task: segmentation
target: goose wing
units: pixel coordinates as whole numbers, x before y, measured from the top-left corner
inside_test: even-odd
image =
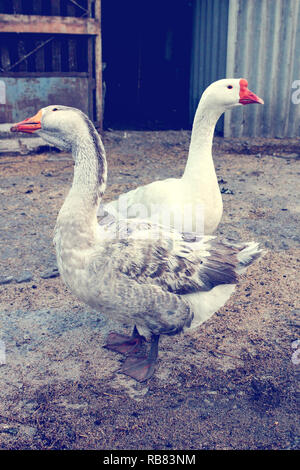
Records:
[[[207,291],[220,284],[231,284],[237,282],[237,274],[236,270],[239,264],[238,253],[246,245],[236,246],[222,242],[211,236],[200,236],[187,233],[180,233],[168,227],[141,220],[131,219],[115,221],[105,227],[108,233],[115,236],[107,241],[107,247],[106,252],[110,259],[114,259],[114,269],[140,284],[150,284],[159,286],[166,291],[181,295],[199,291]]]

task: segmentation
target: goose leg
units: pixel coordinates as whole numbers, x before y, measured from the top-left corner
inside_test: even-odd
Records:
[[[158,355],[158,351],[159,335],[152,335],[151,341],[151,345],[149,353],[147,357],[137,357],[131,356],[127,357],[120,371],[120,372],[129,376],[141,382],[146,380],[150,378],[154,371],[156,362]]]
[[[120,333],[111,332],[108,336],[107,343],[104,347],[111,350],[116,351],[123,354],[134,353],[138,351],[144,340],[144,339],[139,333],[135,325],[131,336],[119,334]]]

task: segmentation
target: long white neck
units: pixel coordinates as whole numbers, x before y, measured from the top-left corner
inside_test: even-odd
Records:
[[[194,180],[198,185],[202,180],[204,184],[210,175],[215,175],[215,171],[212,156],[212,145],[215,127],[217,122],[224,110],[217,108],[211,108],[205,104],[205,100],[201,99],[196,112],[193,124],[190,144],[188,158],[183,176],[184,179]]]
[[[74,142],[72,151],[75,162],[73,182],[69,193],[60,212],[60,216],[74,214],[77,220],[82,219],[87,223],[91,223],[92,219],[96,220],[97,210],[102,196],[106,188],[107,172],[107,166],[104,147],[98,134],[95,129],[90,126],[83,130]]]

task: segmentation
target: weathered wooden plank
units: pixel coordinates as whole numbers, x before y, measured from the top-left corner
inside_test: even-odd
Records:
[[[93,37],[89,37],[88,40],[87,48],[88,70],[88,105],[89,115],[90,119],[94,120],[96,117],[94,111],[94,99],[95,81],[93,77],[93,41],[94,41]]]
[[[94,0],[95,15],[95,19],[101,20],[101,0]]]
[[[42,0],[34,0],[32,7],[32,12],[36,15],[42,15]]]
[[[17,59],[18,55],[15,58],[12,65],[11,65],[7,71],[11,71],[13,69],[17,71],[18,69],[19,64],[28,59],[28,58],[32,58],[32,57],[37,51],[38,50],[43,47],[46,47],[47,44],[53,40],[53,36],[51,39],[51,37],[46,40],[42,42],[37,46],[29,52],[22,56],[21,58]],[[18,45],[16,42],[16,46]]]
[[[86,6],[86,2],[85,2],[82,0],[68,0],[66,5],[67,11],[67,16],[71,16],[80,17],[84,16],[88,14]],[[72,6],[74,7],[71,11],[70,6]]]
[[[76,71],[77,69],[77,46],[78,48],[77,41],[73,38],[69,38],[67,39],[68,43],[68,61],[69,71]],[[74,17],[76,13],[75,5],[68,2],[67,7],[67,16]]]
[[[77,69],[77,43],[76,39],[72,38],[74,39],[68,39],[68,59],[69,71],[76,71]]]
[[[17,46],[18,56],[18,58],[19,60],[26,56],[27,52],[25,46],[25,41],[20,39],[19,38]],[[18,68],[19,71],[27,71],[27,64],[28,66],[27,58],[19,63]]]
[[[96,119],[96,97],[95,99],[96,82],[94,76],[94,37],[89,37],[87,41],[87,58],[88,80],[88,104],[89,116],[94,122]],[[93,17],[93,0],[88,0],[87,3],[88,17]]]
[[[98,124],[100,130],[102,131],[103,127],[102,99],[102,53],[101,30],[101,0],[95,0],[95,20],[99,25],[97,33],[95,39],[95,68],[96,90],[95,96],[96,104],[96,116],[95,118]]]
[[[34,55],[35,65],[35,70],[41,72],[45,71],[45,51],[43,47],[41,47],[36,51]],[[32,5],[33,9],[33,13],[37,15],[41,15],[42,11],[42,0],[35,0]],[[34,46],[36,47],[40,45],[42,41],[43,40],[38,40],[34,42]]]
[[[62,52],[61,47],[61,40],[58,38],[54,38],[51,45],[52,45],[52,68],[53,72],[60,72],[61,70],[61,63],[62,65],[61,56]]]
[[[42,47],[35,52],[33,59],[34,59],[34,68],[28,70],[33,70],[41,72],[45,71],[45,65],[44,48]],[[42,0],[34,0],[33,4],[32,5],[32,13],[36,15],[42,15]],[[39,46],[41,44],[42,40],[38,40],[34,41],[34,43],[35,48]]]
[[[61,10],[60,0],[52,0],[51,3],[51,14],[54,16],[60,16]]]
[[[45,71],[45,51],[44,47],[42,47],[38,49],[35,54],[35,65],[36,71],[40,71],[41,72]],[[40,45],[42,41],[35,41],[35,47],[36,47]]]
[[[7,71],[9,72],[0,72],[0,77],[14,77],[12,78],[19,77],[17,78],[26,77],[32,77],[30,78],[39,77],[88,77],[88,73],[86,72],[11,72]]]
[[[93,17],[92,10],[92,5],[93,1],[91,0],[87,0],[87,9],[88,13],[86,14],[90,17]]]
[[[22,0],[13,0],[12,3],[13,8],[13,12],[14,14],[18,14],[22,13]]]
[[[1,32],[28,33],[68,34],[79,35],[83,34],[90,35],[95,35],[99,34],[100,26],[100,20],[91,18],[66,17],[31,15],[14,15],[0,14],[0,28]]]
[[[25,40],[25,47],[26,51],[30,51],[36,48],[36,45],[37,43],[33,36],[26,35]],[[35,54],[33,54],[28,56],[27,57],[27,70],[30,71],[36,71],[36,59]]]
[[[58,38],[54,38],[51,44],[52,50],[52,71],[55,72],[59,72],[62,70],[62,66],[61,53],[62,55],[61,40]],[[51,3],[51,14],[54,16],[59,16],[61,12],[61,4],[60,0],[52,0]]]
[[[9,51],[9,49],[7,45],[3,43],[1,46],[1,68],[5,70],[5,69],[10,67],[11,63]]]
[[[5,0],[0,0],[0,13],[6,13],[7,11],[7,2],[3,1]]]

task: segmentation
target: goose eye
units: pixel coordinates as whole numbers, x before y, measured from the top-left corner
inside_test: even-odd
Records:
[[[59,109],[57,108],[53,108],[52,111],[57,111]]]
[[[234,87],[232,85],[228,85],[227,87],[228,89],[232,89]]]

